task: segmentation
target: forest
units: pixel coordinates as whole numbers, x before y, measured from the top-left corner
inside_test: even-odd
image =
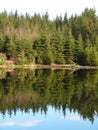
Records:
[[[69,17],[68,17],[66,12],[64,16],[65,17],[60,16],[56,16],[56,18],[52,20],[50,19],[49,18],[48,12],[47,12],[41,16],[41,15],[36,13],[32,16],[31,16],[27,13],[24,15],[19,15],[17,11],[13,13],[14,12],[7,13],[6,9],[4,11],[0,13],[0,65],[4,65],[6,60],[12,60],[16,65],[31,64],[38,64],[51,65],[52,63],[57,64],[68,64],[77,63],[75,64],[86,66],[84,65],[93,66],[98,66],[98,17],[96,14],[96,10],[94,9],[90,9],[86,8],[82,13],[81,11],[81,15],[76,15]]]

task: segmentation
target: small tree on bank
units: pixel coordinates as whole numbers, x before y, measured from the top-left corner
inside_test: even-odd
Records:
[[[6,62],[6,55],[2,53],[0,53],[0,65],[4,65]]]

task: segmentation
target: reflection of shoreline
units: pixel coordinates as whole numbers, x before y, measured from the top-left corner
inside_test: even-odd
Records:
[[[93,118],[96,113],[98,113],[98,101],[97,103],[98,97],[98,89],[97,85],[98,79],[98,71],[89,70],[85,71],[86,70],[80,70],[74,73],[74,71],[70,71],[62,70],[52,71],[48,69],[46,70],[42,69],[38,70],[22,69],[17,69],[10,73],[6,73],[5,71],[5,77],[2,77],[0,81],[0,112],[4,115],[7,109],[11,115],[12,111],[16,112],[17,109],[28,111],[31,108],[33,112],[34,113],[41,110],[42,112],[47,113],[47,106],[50,105],[56,109],[62,109],[62,110],[65,116],[66,114],[66,108],[68,108],[71,110],[73,109],[78,111],[85,120],[87,118],[93,121]],[[3,69],[0,69],[3,75]]]

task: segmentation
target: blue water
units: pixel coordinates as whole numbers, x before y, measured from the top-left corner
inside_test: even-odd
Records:
[[[70,112],[69,109],[66,109],[66,113],[65,117],[61,110],[56,110],[50,106],[49,106],[46,115],[45,113],[37,112],[34,115],[31,109],[27,112],[22,111],[18,110],[17,111],[15,115],[13,111],[10,117],[10,115],[7,110],[6,114],[3,116],[0,112],[0,130],[98,130],[98,118],[96,115],[93,123],[87,119],[83,120],[83,118],[76,112]]]

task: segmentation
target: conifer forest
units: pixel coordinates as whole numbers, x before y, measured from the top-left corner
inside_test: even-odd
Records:
[[[98,66],[98,17],[96,13],[95,9],[90,9],[86,8],[81,14],[82,15],[76,15],[69,17],[68,17],[66,12],[64,16],[65,17],[59,16],[58,16],[54,19],[51,20],[49,17],[48,12],[42,15],[36,13],[32,16],[31,16],[27,13],[24,15],[19,15],[17,11],[13,13],[13,12],[8,13],[4,10],[0,15],[0,65],[4,64],[6,60],[14,60],[15,64],[39,64],[49,65],[53,63],[56,64],[70,64],[75,63],[79,65],[86,66],[84,65],[93,66]]]

